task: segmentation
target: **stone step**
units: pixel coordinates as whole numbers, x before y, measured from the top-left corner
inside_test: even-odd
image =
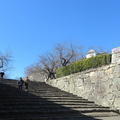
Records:
[[[105,112],[94,112],[82,113],[87,116],[98,117],[105,117],[118,116],[120,117],[120,115],[118,113],[114,112],[110,111],[112,112],[109,111],[107,112],[103,111]],[[113,120],[114,120],[114,119],[113,118]],[[118,118],[118,120],[119,120],[119,119]]]
[[[93,103],[94,103],[94,102],[86,100],[80,99],[74,99],[70,98],[72,99],[60,98],[54,98],[50,97],[52,98],[49,97],[45,98],[47,97],[42,97],[38,99],[18,99],[20,98],[12,99],[7,98],[9,99],[0,99],[0,102],[10,102],[14,100],[16,102],[25,102],[23,101],[27,102],[26,101],[31,102],[35,102],[46,101],[44,100],[49,101],[69,101],[80,102],[84,102],[89,103],[87,102]]]
[[[42,92],[40,93],[45,92],[58,92],[62,93],[71,94],[72,96],[72,93],[68,93],[60,90],[57,90],[53,88],[43,88],[41,89],[37,88],[39,89],[34,89],[29,86],[29,90],[32,92]],[[10,86],[14,84],[6,84],[8,86],[4,86],[6,85],[4,84],[0,84],[0,88],[2,89],[6,88],[6,91],[8,89],[12,89],[7,87],[9,86],[11,87],[13,86]],[[18,85],[16,85],[12,87],[18,88]],[[26,86],[23,86],[23,91],[25,87]]]
[[[35,117],[31,118],[33,117],[27,118],[29,117],[23,118],[14,118],[16,117],[12,118],[8,118],[2,119],[4,118],[0,119],[1,120],[55,120],[53,119],[58,120],[93,120],[93,119],[88,117],[74,116],[68,117],[70,116],[66,117],[61,117],[63,116],[57,117],[58,116],[54,117]],[[97,120],[99,119],[94,119]]]
[[[61,94],[57,93],[59,94],[53,93],[41,93],[43,94],[39,93],[35,92],[36,93],[30,93],[34,95],[45,96],[56,96],[60,97],[58,96],[68,97],[68,95],[66,94]],[[71,95],[71,97],[72,97],[72,96]]]
[[[10,97],[12,95],[14,97],[19,97],[20,96],[25,97],[35,95],[37,98],[37,96],[40,97],[67,97],[65,98],[70,97],[72,98],[72,96],[63,95],[59,95],[51,94],[52,95],[40,94],[36,93],[29,95],[26,93],[22,94],[22,92],[17,92],[19,93],[15,92],[12,92],[12,94],[7,94],[3,95],[5,94],[0,94],[1,97],[6,97],[6,96]],[[11,92],[10,90],[9,92]],[[73,96],[73,98],[74,98],[74,97]],[[79,98],[78,97],[78,99],[79,99]]]
[[[68,96],[77,97],[79,97],[74,95],[64,93],[54,92],[49,93],[51,92],[47,93],[49,92],[40,92],[42,93],[38,92],[34,92],[29,90],[28,92],[27,92],[23,90],[24,91],[19,91],[19,90],[14,88],[10,89],[5,88],[1,89],[0,87],[1,91],[3,91],[7,94],[9,95],[10,93],[11,95],[10,90],[11,92],[20,93],[21,92],[22,93],[35,94],[40,94],[38,95],[42,94],[46,94],[50,95],[48,94],[52,95],[50,94],[54,95],[52,94],[59,95],[61,96],[62,95]],[[5,95],[1,92],[0,93],[1,95]],[[8,91],[9,91],[9,92],[8,93]]]
[[[66,114],[55,115],[51,115],[53,116],[49,115],[48,116],[42,115],[34,115],[36,116],[32,115],[33,116],[27,115],[21,116],[21,117],[17,116],[16,118],[12,117],[10,119],[10,117],[5,119],[6,120],[21,120],[21,118],[24,118],[22,120],[55,120],[53,119],[58,120],[105,120],[103,119],[99,119],[99,117],[107,117],[112,118],[110,117],[117,116],[112,114],[106,113],[102,113],[102,115],[98,114],[98,117],[95,112],[95,114],[93,113],[92,112],[93,116],[86,116],[82,114],[71,114],[73,115],[69,114],[65,115]],[[94,115],[97,116],[98,119],[93,118]],[[114,120],[120,120],[118,119],[111,119]],[[0,119],[0,120],[4,120],[4,119]]]
[[[6,114],[9,113],[7,114],[12,113],[16,114],[19,113],[42,113],[53,112],[57,112],[55,113],[60,112],[68,112],[73,110],[78,111],[82,113],[93,112],[98,112],[105,111],[103,112],[111,111],[109,109],[105,108],[79,108],[81,107],[74,108],[68,109],[70,108],[60,107],[48,107],[47,109],[43,107],[44,108],[40,107],[42,108],[29,109],[27,108],[21,109],[23,108],[19,109],[21,108],[17,109],[12,109],[14,108],[8,109],[4,109],[0,110],[1,115],[2,114]]]
[[[72,104],[74,103],[70,104],[66,104],[68,103],[64,104],[66,103],[60,104],[58,106],[58,104],[47,102],[49,103],[46,102],[42,103],[31,103],[33,104],[25,103],[21,104],[17,103],[19,104],[15,103],[10,103],[4,104],[0,104],[0,109],[3,108],[7,107],[5,108],[9,107],[7,108],[16,107],[23,107],[21,108],[25,107],[29,107],[29,106],[34,108],[35,106],[35,108],[38,107],[36,108],[44,106],[42,107],[49,107],[47,106],[52,107],[60,107],[61,104],[61,106],[72,107],[70,108],[74,107],[78,107],[83,108],[81,107],[88,108],[108,108],[110,107],[105,107],[93,104]]]
[[[107,112],[108,111],[104,112],[106,111],[96,112],[92,111],[92,112],[79,113],[75,111],[71,111],[67,112],[47,112],[47,114],[43,114],[42,112],[42,114],[36,113],[30,114],[28,113],[24,114],[20,113],[19,115],[19,113],[15,114],[12,113],[8,115],[5,115],[5,117],[3,113],[1,117],[3,118],[3,115],[5,119],[6,118],[8,118],[4,120],[20,120],[22,119],[20,118],[24,118],[24,120],[42,120],[40,119],[44,120],[44,118],[47,120],[48,120],[51,119],[49,120],[58,119],[56,120],[60,119],[60,120],[64,118],[69,120],[71,118],[73,119],[71,120],[76,120],[76,118],[80,118],[77,120],[83,120],[81,119],[86,120],[94,120],[93,117],[98,117],[96,118],[102,117],[108,117],[110,118],[112,116],[117,116],[119,117],[117,113],[114,113],[109,111]],[[118,120],[120,119],[115,119]],[[94,119],[96,120],[98,119]],[[113,118],[112,120],[114,120]],[[16,119],[15,118],[16,116]]]
[[[103,112],[109,111],[110,113],[110,110],[106,108],[94,107],[89,107],[81,106],[83,107],[77,106],[79,107],[75,106],[76,107],[72,106],[73,107],[66,105],[68,106],[38,106],[40,107],[34,106],[29,107],[31,106],[16,106],[8,107],[7,105],[7,108],[3,107],[0,108],[0,114],[4,114],[2,113],[6,114],[10,112],[17,114],[16,113],[16,112],[21,113],[31,113],[31,114],[36,112],[36,113],[40,112],[40,114],[44,113],[48,114],[49,111],[52,111],[52,113],[54,112],[58,113],[56,112],[66,112],[73,111],[82,112],[82,113],[87,111],[88,112],[94,112],[92,111],[98,112],[105,111]]]
[[[4,105],[5,107],[10,106],[17,106],[15,105],[20,106],[26,106],[24,105],[28,106],[26,105],[31,106],[35,105],[33,106],[44,105],[55,105],[53,104],[57,105],[55,104],[60,105],[74,105],[87,106],[99,106],[92,103],[82,103],[68,102],[57,102],[51,103],[53,102],[42,101],[44,102],[31,102],[33,103],[29,102],[23,103],[25,102],[22,103],[10,102],[2,104],[0,104],[0,106]],[[101,106],[100,106],[98,107],[103,107]]]
[[[40,97],[42,96],[36,97],[32,96],[34,97],[30,96],[27,96],[27,95],[23,97],[24,96],[18,96],[20,95],[16,96],[1,96],[1,99],[9,99],[9,100],[13,99],[11,100],[15,99],[13,100],[17,99],[21,100],[25,100],[30,99],[28,100],[34,99],[38,99],[42,98],[49,99],[49,98],[54,99],[66,99],[79,100],[84,100],[89,101],[86,99],[81,98],[77,97],[79,98],[75,97],[73,97],[69,96],[71,97],[67,96],[44,96]]]
[[[64,99],[46,99],[49,101],[54,102],[58,102],[62,101],[63,102],[71,102],[84,103],[94,103],[93,101],[89,101],[85,100],[87,101],[83,100],[79,100],[75,99],[77,100],[66,99],[68,100]]]
[[[7,105],[3,104],[5,105],[0,105],[0,109],[7,108],[5,109],[12,108],[39,108],[46,107],[44,108],[53,107],[60,107],[63,106],[63,107],[76,108],[108,108],[106,107],[99,106],[93,105],[81,105],[67,104],[61,104],[62,105],[60,106],[60,104],[59,105],[57,104],[36,104],[30,105],[32,104],[25,104],[27,105],[23,104],[19,105],[13,104],[14,105],[11,104]]]
[[[54,96],[56,95],[61,96],[67,96],[65,97],[69,96],[73,97],[73,95],[71,94],[62,93],[58,92],[52,92],[51,90],[51,93],[46,91],[44,92],[37,92],[33,91],[35,92],[29,90],[29,94],[32,94],[37,95],[35,94],[43,96],[44,95],[48,96],[46,95],[51,96],[49,95]],[[15,92],[14,88],[13,90],[9,89],[11,90],[4,88],[4,92],[6,92],[7,95],[11,95],[10,91],[16,93],[17,94],[18,93],[19,95],[19,91],[20,92],[17,88]],[[4,94],[5,93],[0,93],[1,96],[4,96]],[[28,93],[26,91],[22,91],[21,93],[25,92]],[[76,97],[75,94],[74,97]],[[9,90],[9,94],[8,92]]]
[[[75,113],[69,112],[70,113],[65,113],[51,114],[46,114],[48,115],[44,114],[38,114],[40,113],[35,114],[37,113],[33,114],[23,114],[19,115],[19,113],[17,116],[17,114],[13,116],[14,115],[5,116],[3,117],[2,115],[2,119],[0,119],[1,120],[95,120],[91,117],[89,117],[79,113]],[[94,119],[97,120],[99,119]]]
[[[59,103],[62,102],[69,103],[70,102],[75,103],[73,102],[80,103],[95,103],[90,101],[86,101],[72,100],[62,100],[64,99],[59,100],[49,99],[48,103],[49,102],[54,102],[52,103],[59,102]],[[4,100],[0,102],[7,103],[13,103],[17,104],[15,103],[19,104],[24,103],[25,104],[30,103],[28,104],[32,103],[30,104],[35,103],[38,102],[36,103],[43,102],[44,102],[44,100],[34,101],[35,100],[31,101],[8,101],[10,100],[4,101]]]
[[[0,119],[3,120],[44,120],[44,117],[47,120],[51,120],[55,119],[59,120],[57,119],[63,120],[65,119],[66,120],[68,119],[69,120],[72,118],[72,120],[77,120],[78,117],[78,120],[94,120],[93,116],[94,117],[98,117],[97,118],[101,117],[105,117],[110,118],[114,116],[117,116],[115,117],[119,118],[118,114],[114,112],[107,111],[103,111],[104,110],[100,111],[84,111],[80,112],[74,111],[49,111],[43,112],[45,111],[32,113],[26,112],[10,112],[8,113],[7,111],[7,115],[5,112],[4,114],[2,113],[3,114],[0,113],[1,118],[6,118],[4,119]],[[119,120],[120,119],[116,119],[114,120]],[[104,119],[100,119],[98,120],[102,120]],[[97,120],[99,119],[94,119]],[[107,120],[109,120],[108,118]],[[113,120],[115,119],[111,119]]]

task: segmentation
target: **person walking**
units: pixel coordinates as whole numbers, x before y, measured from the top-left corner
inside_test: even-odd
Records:
[[[26,77],[25,82],[24,80],[25,86],[26,91],[28,91],[29,85],[29,81],[30,81],[28,77]]]
[[[23,80],[21,76],[20,79],[18,82],[18,89],[21,91],[22,90],[24,81]]]
[[[0,72],[0,78],[4,79],[3,78],[5,73],[3,72],[4,71]]]

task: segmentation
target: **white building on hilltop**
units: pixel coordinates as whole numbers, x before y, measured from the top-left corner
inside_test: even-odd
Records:
[[[96,52],[95,50],[91,49],[90,51],[89,49],[87,56],[86,54],[86,58],[88,58],[95,57],[97,53]]]

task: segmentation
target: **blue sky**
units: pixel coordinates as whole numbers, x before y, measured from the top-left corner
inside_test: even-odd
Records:
[[[120,1],[118,0],[0,0],[0,51],[4,52],[8,52],[12,54],[13,58],[13,64],[14,68],[11,73],[11,77],[24,76],[24,69],[38,60],[38,56],[50,51],[51,51],[54,46],[58,43],[70,43],[82,46],[86,50],[92,47],[97,47],[108,50],[111,50],[112,48],[120,46]]]

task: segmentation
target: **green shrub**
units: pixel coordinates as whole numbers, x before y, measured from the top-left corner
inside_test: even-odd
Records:
[[[79,72],[92,68],[100,67],[104,65],[110,64],[111,62],[111,54],[101,54],[95,57],[92,57],[87,59],[83,59],[79,61],[73,63],[67,66],[59,68],[56,73],[57,75],[57,77],[67,76],[68,75]]]

